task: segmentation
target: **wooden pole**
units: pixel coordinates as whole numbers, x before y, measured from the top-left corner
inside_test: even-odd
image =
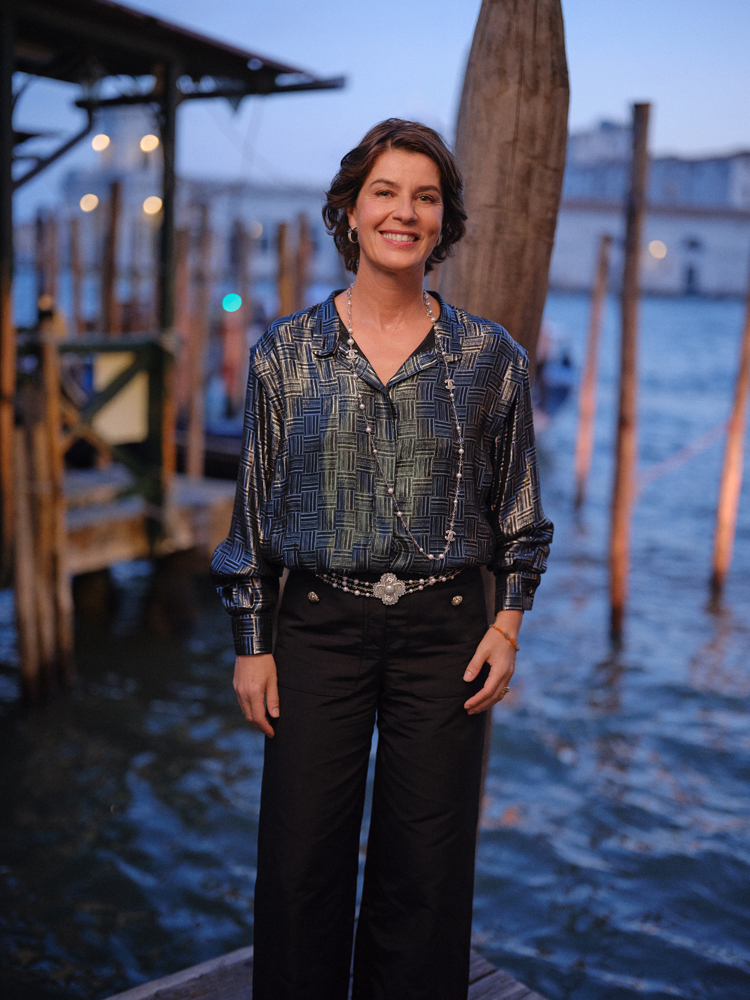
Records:
[[[81,254],[80,221],[76,215],[69,220],[69,253],[71,280],[72,306],[71,327],[77,337],[84,332],[83,301],[83,270]]]
[[[175,400],[178,410],[188,412],[188,353],[190,322],[190,277],[189,266],[190,232],[188,228],[181,228],[176,232],[175,301],[175,335],[178,351],[175,366]]]
[[[67,531],[63,483],[64,463],[61,442],[61,416],[59,355],[55,342],[48,335],[41,342],[41,364],[44,407],[43,422],[48,461],[50,540],[50,583],[55,613],[54,657],[57,680],[64,686],[70,686],[74,679],[73,656],[73,616],[72,581],[66,566]]]
[[[19,426],[14,432],[14,465],[16,489],[15,504],[15,535],[14,594],[19,653],[22,694],[25,701],[34,702],[40,697],[40,663],[35,590],[38,585],[36,574],[29,474],[25,430]]]
[[[718,502],[714,543],[713,566],[711,585],[714,596],[718,597],[722,590],[726,575],[731,564],[743,473],[743,459],[750,388],[750,293],[749,289],[747,303],[733,407],[728,428]]]
[[[465,77],[457,125],[456,150],[464,178],[468,220],[466,236],[440,270],[440,291],[449,302],[504,325],[529,354],[532,369],[547,290],[549,266],[562,187],[566,145],[569,90],[561,0],[482,0]]]
[[[291,314],[294,310],[294,276],[292,272],[293,268],[289,243],[289,228],[287,223],[283,222],[278,224],[277,235],[277,255],[278,265],[277,282],[279,306],[279,316],[285,316]]]
[[[5,586],[10,582],[15,532],[14,494],[14,401],[16,382],[16,335],[13,319],[12,296],[13,266],[13,200],[12,196],[13,140],[13,84],[15,25],[13,7],[0,4],[0,585]]]
[[[298,217],[298,236],[297,255],[295,271],[294,311],[302,310],[305,306],[306,296],[309,279],[310,262],[312,250],[309,221],[303,212]]]
[[[596,402],[596,388],[600,334],[607,291],[610,251],[613,238],[608,234],[602,234],[600,241],[587,342],[585,366],[579,396],[579,415],[575,457],[576,485],[576,494],[575,505],[579,509],[583,504],[593,448]]]
[[[619,406],[615,470],[611,508],[610,569],[611,633],[615,640],[621,636],[627,594],[630,557],[630,525],[636,486],[637,448],[637,355],[640,261],[648,166],[648,129],[650,104],[645,103],[633,105],[633,130],[630,187],[626,210],[625,254],[621,304],[622,313]]]
[[[193,477],[203,477],[205,461],[205,361],[210,319],[211,267],[212,240],[209,222],[209,207],[205,204],[200,209],[197,264],[193,282],[193,310],[190,334],[188,386],[189,394],[189,407],[186,458],[186,473]]]
[[[115,336],[119,331],[116,296],[117,261],[119,238],[121,195],[120,182],[116,180],[111,183],[107,225],[102,267],[100,323],[102,333],[106,336]]]
[[[160,331],[168,331],[172,329],[174,321],[175,222],[176,182],[175,165],[176,143],[176,116],[178,101],[178,91],[177,87],[178,69],[174,62],[169,62],[163,67],[160,112],[160,132],[163,170],[162,175],[162,208],[159,238],[158,293],[158,323]]]

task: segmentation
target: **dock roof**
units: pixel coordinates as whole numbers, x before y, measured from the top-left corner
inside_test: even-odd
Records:
[[[236,100],[251,94],[265,95],[303,90],[335,89],[343,86],[343,78],[320,78],[307,71],[202,35],[159,18],[108,0],[25,0],[17,4],[12,1],[15,26],[15,70],[31,74],[89,86],[106,77],[126,76],[135,78],[153,75],[160,64],[173,63],[179,65],[181,98],[224,96]]]

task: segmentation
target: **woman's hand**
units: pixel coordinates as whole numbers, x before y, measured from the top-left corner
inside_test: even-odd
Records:
[[[269,737],[274,737],[274,731],[266,716],[266,712],[273,718],[279,718],[279,700],[275,662],[272,654],[257,654],[236,656],[233,685],[240,707],[246,719],[257,729]]]
[[[463,680],[469,682],[475,678],[486,662],[490,665],[490,672],[482,689],[465,703],[464,707],[470,715],[483,712],[490,708],[504,697],[514,672],[516,651],[512,643],[494,628],[490,628],[481,641],[464,674]],[[517,642],[523,615],[522,611],[500,611],[496,618],[495,625],[507,633]]]

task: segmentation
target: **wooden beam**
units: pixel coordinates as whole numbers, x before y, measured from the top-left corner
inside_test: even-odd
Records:
[[[548,284],[548,272],[561,193],[565,159],[569,89],[561,0],[517,0],[513,3],[482,0],[466,72],[457,125],[456,151],[464,179],[468,219],[466,236],[440,270],[440,291],[449,302],[504,325],[513,337],[528,351],[532,369]]]
[[[13,319],[12,296],[13,266],[13,198],[12,175],[13,151],[13,79],[15,28],[12,7],[8,5],[0,5],[0,585],[6,586],[11,578],[15,527],[14,508],[14,402],[16,379],[16,335]]]
[[[722,590],[732,559],[738,509],[743,476],[743,459],[750,391],[750,292],[749,288],[732,413],[729,421],[718,503],[714,543],[713,566],[711,585],[714,596],[718,597]]]
[[[600,241],[595,281],[594,285],[583,375],[579,395],[579,414],[575,456],[576,488],[575,506],[579,509],[583,504],[593,449],[596,406],[596,387],[600,336],[608,285],[609,262],[612,237],[608,234],[602,234]]]
[[[162,178],[162,209],[159,242],[158,283],[158,325],[161,330],[170,332],[174,324],[175,219],[176,182],[175,167],[176,143],[176,115],[179,97],[177,85],[178,68],[173,60],[163,66],[160,84],[162,88],[159,119],[163,169]]]
[[[294,295],[295,281],[293,271],[293,264],[289,236],[289,225],[285,222],[280,222],[277,228],[277,263],[278,316],[285,316],[291,314],[294,310]]]
[[[106,336],[116,336],[120,331],[116,290],[120,222],[121,212],[121,186],[119,180],[111,182],[108,207],[107,226],[102,266],[100,320],[100,332]]]
[[[619,402],[615,470],[611,503],[610,570],[611,635],[616,641],[621,637],[627,595],[630,560],[630,534],[632,509],[635,497],[637,464],[637,406],[638,384],[637,362],[638,344],[639,281],[648,163],[648,131],[650,104],[645,103],[633,105],[633,129],[630,185],[626,210],[625,256],[621,302],[622,315]]]
[[[186,471],[189,476],[202,477],[204,473],[205,455],[205,362],[208,340],[210,317],[211,291],[212,239],[208,204],[202,204],[199,211],[198,249],[195,273],[193,279],[193,303],[188,354],[188,418],[186,456]]]

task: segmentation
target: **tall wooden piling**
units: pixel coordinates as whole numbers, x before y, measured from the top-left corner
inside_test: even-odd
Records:
[[[575,504],[579,509],[583,504],[593,448],[596,407],[596,390],[600,336],[607,291],[610,253],[612,238],[609,234],[602,234],[599,245],[595,282],[593,291],[583,376],[579,394],[579,413],[575,457],[576,489]]]
[[[202,204],[199,211],[198,247],[195,273],[193,279],[193,305],[190,331],[188,385],[188,419],[185,472],[190,476],[199,477],[204,475],[205,453],[205,362],[210,320],[211,266],[212,243],[208,204]]]
[[[748,295],[734,400],[731,416],[729,421],[718,503],[714,543],[713,566],[711,585],[714,597],[720,594],[731,563],[743,472],[743,458],[750,391],[750,289]]]
[[[11,577],[12,557],[15,533],[14,500],[14,401],[16,374],[16,334],[13,320],[12,297],[13,265],[13,109],[14,105],[13,82],[15,36],[15,12],[9,4],[0,5],[0,585],[6,586]]]
[[[83,313],[83,281],[84,275],[81,252],[80,223],[78,216],[72,216],[69,221],[68,232],[69,266],[70,264],[72,312],[71,319],[71,328],[76,337],[84,332],[85,325]]]
[[[277,229],[277,260],[278,264],[277,277],[277,284],[279,307],[279,316],[284,316],[294,312],[294,302],[295,288],[294,269],[289,236],[289,225],[285,222],[280,222]]]
[[[621,298],[621,344],[619,405],[617,431],[616,460],[611,506],[610,571],[611,635],[617,640],[621,635],[628,588],[631,519],[636,487],[637,447],[637,364],[640,260],[648,167],[648,130],[650,103],[633,105],[633,128],[630,185],[626,209],[625,257]]]
[[[569,89],[561,0],[515,0],[514,4],[483,0],[470,52],[458,117],[456,149],[466,186],[467,233],[454,254],[441,266],[440,291],[451,303],[504,325],[528,352],[532,369],[548,285],[548,273],[562,188],[565,159]]]
[[[108,209],[107,226],[102,264],[100,322],[101,332],[108,336],[113,336],[119,332],[118,304],[116,300],[116,288],[119,235],[121,211],[121,184],[116,180],[111,183]]]
[[[307,290],[310,277],[310,265],[312,254],[312,245],[309,222],[307,216],[303,213],[299,213],[297,226],[298,238],[294,279],[294,311],[301,310],[305,307]]]
[[[48,335],[38,341],[38,366],[35,374],[20,391],[19,416],[21,422],[14,435],[16,557],[15,562],[15,594],[23,693],[29,701],[50,694],[57,685],[67,686],[73,681],[73,642],[71,582],[66,567],[66,536],[61,437],[59,360],[54,339]]]

